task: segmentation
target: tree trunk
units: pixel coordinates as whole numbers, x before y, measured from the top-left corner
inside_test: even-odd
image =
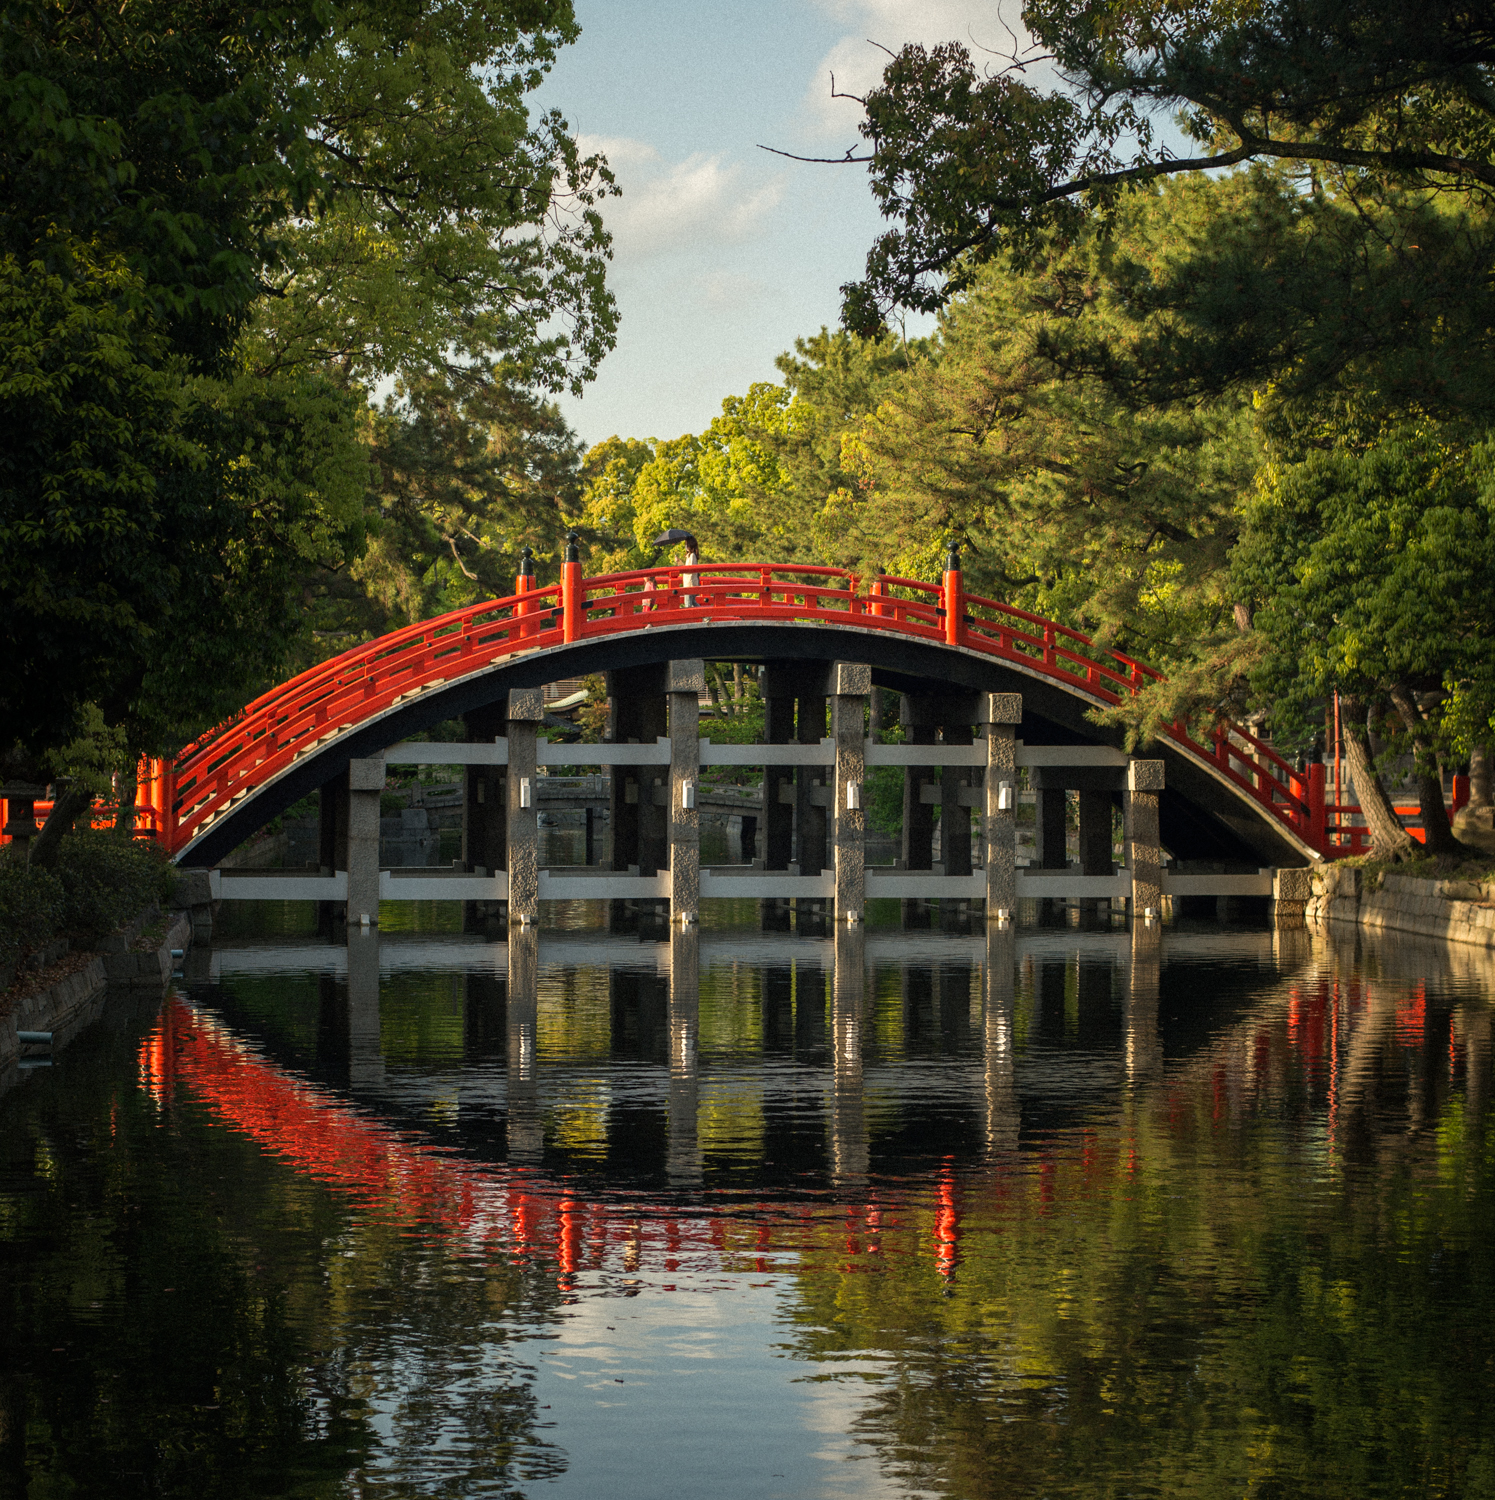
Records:
[[[1477,744],[1472,747],[1470,762],[1470,797],[1468,805],[1471,809],[1481,810],[1490,806],[1495,797],[1492,793],[1492,747],[1488,744]]]
[[[1411,689],[1405,684],[1398,683],[1391,689],[1389,696],[1412,741],[1424,835],[1424,849],[1428,854],[1458,856],[1473,852],[1454,836],[1444,800],[1441,774],[1427,769],[1429,765],[1436,766],[1435,752],[1426,735],[1427,721]]]
[[[29,852],[29,865],[38,868],[54,868],[63,836],[70,831],[77,816],[90,806],[93,799],[91,791],[76,786],[63,789],[58,796],[43,828],[31,845]]]
[[[1362,701],[1341,695],[1341,732],[1345,755],[1360,808],[1370,829],[1373,854],[1378,858],[1393,861],[1406,860],[1421,852],[1417,844],[1402,826],[1373,762],[1365,726],[1365,711]]]

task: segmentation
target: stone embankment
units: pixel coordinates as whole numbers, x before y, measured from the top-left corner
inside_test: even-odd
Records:
[[[174,966],[173,951],[184,951],[193,937],[193,922],[186,912],[172,912],[163,920],[158,908],[149,908],[124,930],[106,937],[93,954],[65,955],[56,967],[58,978],[14,997],[7,1014],[0,1015],[0,1091],[10,1082],[20,1051],[18,1033],[26,1031],[51,1032],[54,1037],[54,1050],[99,1016],[107,990],[121,988],[162,992],[170,981]]]
[[[1312,894],[1304,913],[1308,919],[1356,925],[1365,929],[1409,933],[1495,948],[1495,875],[1480,881],[1429,878],[1376,872],[1340,865],[1330,865],[1312,874]]]

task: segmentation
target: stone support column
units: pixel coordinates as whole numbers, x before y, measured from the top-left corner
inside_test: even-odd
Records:
[[[970,793],[971,775],[970,768],[946,764],[941,771],[940,814],[942,864],[945,875],[968,876],[973,873],[970,810],[973,800]],[[972,725],[965,723],[951,723],[947,720],[942,729],[942,740],[945,745],[967,747],[974,743]]]
[[[507,706],[507,737],[510,745],[506,795],[507,867],[509,879],[509,915],[511,923],[528,924],[538,920],[539,882],[538,768],[537,753],[538,730],[544,719],[543,694],[539,688],[511,691]]]
[[[1307,867],[1288,867],[1275,870],[1273,876],[1272,917],[1278,925],[1301,927],[1304,921],[1307,903],[1312,897],[1312,870]]]
[[[986,698],[987,764],[984,783],[985,801],[985,854],[988,920],[1016,919],[1016,876],[1015,872],[1016,820],[1018,796],[1015,735],[1022,718],[1022,698],[1020,694],[987,694]]]
[[[871,669],[867,665],[842,662],[835,664],[831,716],[836,759],[832,788],[832,828],[835,883],[835,916],[837,921],[861,922],[866,899],[865,852],[865,784],[866,708],[871,686]]]
[[[507,856],[507,807],[506,766],[490,765],[466,765],[464,773],[463,867],[469,873],[492,873],[505,867]],[[467,741],[474,744],[494,744],[505,736],[507,728],[507,702],[501,700],[464,716]]]
[[[1150,911],[1155,920],[1161,919],[1161,899],[1162,855],[1159,830],[1159,798],[1164,786],[1164,762],[1133,760],[1128,765],[1126,800],[1127,863],[1132,879],[1131,909],[1134,920],[1144,920]]]
[[[796,856],[800,875],[820,875],[825,868],[827,856],[827,778],[825,768],[818,766],[795,767]],[[827,698],[819,694],[803,694],[798,697],[795,730],[798,743],[817,746],[826,735]]]
[[[1045,786],[1040,778],[1037,789],[1036,850],[1039,867],[1045,869],[1065,869],[1068,864],[1067,839],[1068,793],[1062,786]]]
[[[614,766],[612,799],[613,869],[623,872],[635,866],[640,874],[653,874],[669,866],[669,771],[657,765]],[[609,671],[607,678],[610,706],[609,741],[617,744],[638,743],[652,746],[668,733],[668,700],[665,664]]]
[[[363,924],[377,925],[379,917],[379,857],[380,801],[385,782],[385,764],[382,756],[351,760],[348,768],[347,827],[347,921],[350,929]]]
[[[930,871],[933,865],[934,804],[924,799],[925,786],[932,781],[934,769],[932,765],[905,767],[902,830],[902,868],[913,871]],[[902,699],[900,713],[906,743],[933,746],[936,740],[935,706],[926,699],[905,695]]]
[[[319,794],[319,860],[320,874],[329,875],[347,868],[348,812],[348,774],[346,769],[321,787]]]
[[[762,851],[765,870],[787,871],[793,858],[794,809],[792,768],[768,766],[765,770],[763,787],[764,805],[764,833]],[[772,744],[789,743],[793,738],[795,701],[792,695],[777,691],[778,685],[771,670],[765,678],[765,742]],[[784,794],[786,788],[790,797],[786,803]]]
[[[696,658],[670,662],[668,670],[668,720],[671,751],[669,804],[669,867],[671,879],[671,919],[694,924],[700,909],[700,838],[698,802],[700,770],[699,697],[705,690],[704,663]]]
[[[1080,874],[1087,876],[1110,876],[1113,872],[1113,796],[1110,791],[1082,788],[1078,793]],[[1102,903],[1099,898],[1085,898],[1080,903],[1082,913],[1094,916],[1099,914]]]

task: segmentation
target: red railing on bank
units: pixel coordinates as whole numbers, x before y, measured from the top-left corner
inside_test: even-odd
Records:
[[[1163,674],[1064,625],[964,590],[960,569],[947,569],[939,585],[881,574],[868,580],[850,571],[806,565],[687,564],[584,578],[579,561],[568,560],[558,583],[537,587],[532,576],[520,576],[514,594],[403,628],[314,667],[255,699],[233,720],[188,746],[173,762],[143,764],[136,825],[177,854],[240,801],[318,746],[401,703],[520,653],[650,628],[719,622],[809,622],[848,625],[961,648],[1013,663],[1111,706]],[[1351,825],[1360,809],[1328,802],[1322,764],[1301,771],[1239,724],[1219,724],[1207,741],[1196,740],[1180,722],[1166,732],[1175,745],[1209,766],[1316,851],[1330,858],[1363,851],[1367,830]]]

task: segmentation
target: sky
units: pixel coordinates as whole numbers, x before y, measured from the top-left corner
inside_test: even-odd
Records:
[[[1004,51],[1011,45],[1001,13],[1017,16],[1012,0],[762,0],[732,5],[703,0],[576,0],[582,34],[531,101],[562,112],[585,149],[605,152],[623,191],[602,210],[615,244],[609,281],[621,309],[618,343],[581,399],[560,398],[566,418],[589,445],[611,435],[666,439],[706,428],[727,395],[743,393],[753,381],[777,380],[774,357],[839,318],[840,285],[861,275],[869,246],[885,225],[872,199],[865,167],[794,163],[759,149],[760,144],[809,155],[837,155],[858,142],[859,105],[830,97],[832,72],[838,89],[859,94],[879,79],[888,48],[957,39]]]

